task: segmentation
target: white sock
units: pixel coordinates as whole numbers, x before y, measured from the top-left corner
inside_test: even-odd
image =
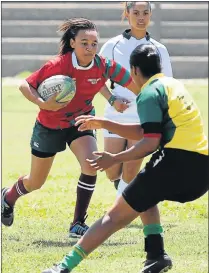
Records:
[[[117,197],[121,196],[122,194],[122,193],[128,185],[128,183],[126,183],[121,177],[119,184],[118,183]]]

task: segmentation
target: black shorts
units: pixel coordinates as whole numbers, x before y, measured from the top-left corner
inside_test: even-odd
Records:
[[[198,153],[175,149],[167,149],[169,148],[156,152],[151,158],[151,159],[124,191],[122,195],[128,204],[135,210],[139,212],[143,212],[157,204],[161,201],[167,200],[180,202],[182,203],[192,201],[200,197],[208,191],[209,187],[209,156],[198,154]]]
[[[41,156],[42,152],[48,155],[46,157],[48,157],[54,155],[58,152],[64,151],[66,149],[66,145],[67,143],[69,147],[73,141],[83,136],[89,135],[95,138],[96,138],[95,132],[92,130],[87,130],[82,132],[78,131],[78,126],[73,126],[69,128],[63,129],[50,129],[44,126],[37,121],[36,121],[30,143],[32,151],[32,154],[39,157],[45,157],[45,155]]]

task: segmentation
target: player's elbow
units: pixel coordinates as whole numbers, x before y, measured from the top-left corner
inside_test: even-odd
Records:
[[[144,131],[142,127],[138,125],[134,128],[136,129],[132,132],[134,133],[132,137],[131,139],[130,137],[130,139],[139,141],[143,139],[144,135]]]
[[[20,83],[19,88],[19,90],[22,92],[25,88],[27,84],[26,80],[24,80]]]
[[[30,87],[27,81],[25,80],[24,80],[20,83],[19,88],[19,89],[22,93],[27,92],[30,90]]]

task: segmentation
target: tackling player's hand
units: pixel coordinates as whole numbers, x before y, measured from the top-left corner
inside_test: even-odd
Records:
[[[42,109],[44,110],[53,111],[57,111],[67,106],[68,102],[64,103],[60,103],[56,101],[56,96],[57,98],[58,93],[55,93],[55,94],[48,99],[49,100],[44,101],[43,99],[39,98],[38,99],[37,105]]]
[[[102,118],[97,117],[89,115],[81,115],[83,116],[76,117],[75,120],[76,121],[75,126],[76,126],[80,125],[78,129],[78,131],[92,130],[97,129],[101,129],[102,127],[102,123],[104,119]]]
[[[98,158],[93,160],[87,159],[86,160],[90,165],[91,167],[97,170],[103,171],[111,167],[115,164],[117,164],[117,161],[113,154],[112,154],[108,152],[93,152],[93,154],[98,156]]]
[[[113,106],[115,109],[117,111],[121,113],[123,113],[128,107],[129,109],[129,105],[130,101],[124,98],[118,97],[117,98],[114,102]]]

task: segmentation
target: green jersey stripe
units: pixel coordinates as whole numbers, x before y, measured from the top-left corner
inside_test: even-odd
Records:
[[[126,71],[121,81],[120,80],[120,85],[125,85],[128,81],[130,78],[130,74],[126,69]]]
[[[115,70],[114,71],[112,75],[111,74],[111,79],[114,80],[114,78],[115,78],[120,74],[122,67],[120,64],[116,64]]]

